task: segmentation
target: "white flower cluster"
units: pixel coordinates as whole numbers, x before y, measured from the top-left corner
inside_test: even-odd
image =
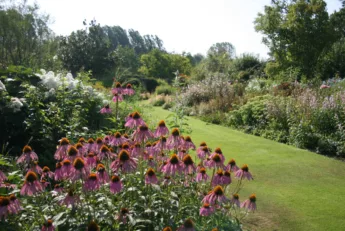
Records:
[[[0,91],[6,91],[6,88],[4,84],[0,81]]]
[[[16,97],[13,97],[11,98],[10,107],[13,108],[14,112],[17,112],[21,110],[21,107],[23,107],[23,102],[25,102],[25,100],[24,99],[20,99]]]

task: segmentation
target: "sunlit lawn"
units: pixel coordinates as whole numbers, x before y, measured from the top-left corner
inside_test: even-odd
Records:
[[[254,177],[254,181],[246,183],[240,195],[240,199],[244,199],[252,193],[256,193],[258,210],[257,212],[244,219],[244,226],[253,230],[345,230],[345,163],[327,157],[255,136],[249,135],[221,126],[208,124],[190,117],[188,121],[193,130],[191,136],[197,147],[201,141],[206,141],[209,147],[213,148],[220,147],[228,160],[233,157],[239,165],[246,163]],[[157,107],[145,111],[145,117],[155,122],[168,116],[170,112]]]

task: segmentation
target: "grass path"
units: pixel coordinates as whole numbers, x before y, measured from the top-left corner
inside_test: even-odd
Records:
[[[254,177],[255,181],[247,182],[240,194],[240,199],[245,199],[252,193],[256,192],[258,211],[244,219],[244,226],[253,230],[305,230],[309,231],[320,230],[345,230],[345,162],[338,161],[327,157],[255,136],[249,135],[221,126],[209,124],[190,117],[188,121],[193,130],[191,137],[197,147],[201,141],[205,141],[212,148],[221,147],[227,161],[233,157],[239,165],[246,163]],[[170,112],[154,106],[144,113],[146,118],[150,118],[155,123],[166,118]]]

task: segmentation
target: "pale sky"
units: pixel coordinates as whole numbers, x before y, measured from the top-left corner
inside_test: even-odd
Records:
[[[259,12],[263,12],[265,5],[269,5],[272,0],[155,0],[41,0],[32,0],[28,2],[37,2],[41,8],[41,12],[49,13],[54,21],[51,27],[57,35],[69,35],[72,31],[84,28],[82,23],[85,18],[88,22],[93,19],[102,25],[117,25],[127,30],[132,28],[139,31],[141,35],[150,34],[156,35],[161,38],[167,51],[178,53],[185,51],[193,54],[198,53],[206,54],[209,47],[213,44],[219,42],[230,42],[235,46],[237,55],[245,53],[259,54],[261,58],[266,58],[268,50],[261,42],[262,36],[254,30],[254,26],[253,22]],[[340,0],[326,0],[328,12],[333,12],[341,7]]]

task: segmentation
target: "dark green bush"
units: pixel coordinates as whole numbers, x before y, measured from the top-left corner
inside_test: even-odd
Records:
[[[175,93],[175,88],[169,85],[164,85],[156,87],[156,90],[155,91],[157,95],[162,95],[160,94],[167,95],[171,95]]]

